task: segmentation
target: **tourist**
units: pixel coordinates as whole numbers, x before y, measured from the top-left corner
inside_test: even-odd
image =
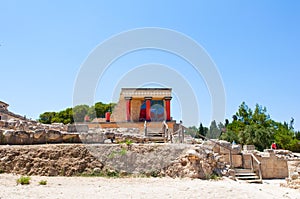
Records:
[[[275,142],[273,142],[271,146],[271,149],[276,150],[277,148],[277,146]]]

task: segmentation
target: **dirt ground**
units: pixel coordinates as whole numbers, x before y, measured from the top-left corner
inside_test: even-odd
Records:
[[[0,174],[0,199],[37,198],[53,199],[68,198],[92,199],[95,198],[179,198],[241,198],[263,198],[267,199],[274,198],[287,198],[300,199],[300,189],[296,190],[288,188],[280,187],[280,183],[284,183],[284,180],[268,180],[261,184],[249,184],[241,182],[237,182],[227,179],[216,181],[212,181],[193,179],[152,178],[112,178],[90,177],[52,177],[32,176],[30,185],[17,185],[16,180],[21,176],[10,174]],[[47,185],[39,185],[40,180],[47,180]]]

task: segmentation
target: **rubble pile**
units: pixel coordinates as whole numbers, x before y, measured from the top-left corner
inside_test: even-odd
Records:
[[[217,154],[210,150],[204,148],[200,145],[196,145],[190,149],[180,156],[164,169],[162,173],[165,175],[172,177],[187,177],[192,178],[209,179],[213,175],[221,175],[225,170],[229,168],[224,163],[224,158],[218,154]]]
[[[300,161],[299,159],[297,160],[288,161],[289,175],[288,179],[287,177],[286,179],[286,183],[280,185],[282,186],[291,188],[296,189],[300,189]]]

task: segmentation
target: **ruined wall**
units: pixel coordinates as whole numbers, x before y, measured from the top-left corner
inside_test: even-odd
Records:
[[[120,95],[119,101],[116,105],[112,113],[111,118],[111,122],[119,122],[126,121],[126,100],[125,100],[123,95]]]
[[[22,175],[69,176],[81,174],[92,174],[96,172],[107,171],[123,174],[149,175],[162,176],[200,178],[205,179],[218,169],[220,171],[224,168],[220,166],[217,158],[212,151],[196,146],[187,145],[155,144],[150,144],[146,145],[136,144],[129,145],[124,144],[118,145],[89,145],[77,144],[61,145],[53,144],[51,145],[10,146],[0,146],[0,170],[3,172],[20,174]]]
[[[261,163],[261,165],[262,175],[263,179],[271,179],[276,178],[280,179],[288,177],[288,171],[287,160],[283,158],[276,156],[274,152],[268,152],[262,153],[263,152],[254,154]],[[250,154],[243,154],[244,161],[244,168],[251,168],[251,158]],[[258,169],[258,165],[254,164],[255,168]]]
[[[219,146],[221,145],[211,143],[212,146],[213,144],[213,150],[214,152],[219,154],[223,156],[226,163],[226,164],[230,164],[230,152],[228,148],[230,148],[232,149],[232,161],[233,167],[238,168],[242,167],[243,165],[243,160],[241,151],[241,147],[240,145],[236,145],[232,146],[229,142],[221,140],[218,140],[218,143],[222,144],[222,145],[226,147],[224,147]]]

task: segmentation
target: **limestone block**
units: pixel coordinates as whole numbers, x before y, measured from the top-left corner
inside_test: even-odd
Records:
[[[62,138],[64,143],[80,143],[81,141],[79,137],[79,133],[74,133],[62,132]]]
[[[10,144],[14,143],[15,137],[14,139],[14,135],[15,131],[13,130],[4,130],[4,132],[2,134],[2,140],[3,144]]]
[[[47,139],[46,141],[46,131],[43,129],[38,129],[34,131],[33,136],[33,144],[42,144],[46,143]]]
[[[73,123],[72,125],[68,125],[67,128],[67,132],[88,132],[89,128],[88,125],[82,124],[79,125],[79,124],[74,125]]]
[[[234,154],[240,154],[241,152],[241,147],[238,146],[240,145],[235,145],[238,147],[232,148],[231,153]],[[220,147],[220,154],[230,154],[230,150],[223,147]]]
[[[242,155],[238,155],[234,154],[232,156],[232,162],[234,167],[243,167],[243,160]],[[226,162],[229,164],[230,162],[230,155],[228,154],[224,155],[223,154],[225,161]]]
[[[47,143],[61,143],[63,141],[61,132],[56,130],[50,129],[49,131],[48,129],[47,136]]]
[[[244,145],[243,148],[244,151],[251,151],[255,150],[255,146],[253,145]]]
[[[31,144],[32,142],[33,132],[20,131],[16,131],[14,134],[14,138],[15,137],[14,143],[10,143],[13,144]]]

